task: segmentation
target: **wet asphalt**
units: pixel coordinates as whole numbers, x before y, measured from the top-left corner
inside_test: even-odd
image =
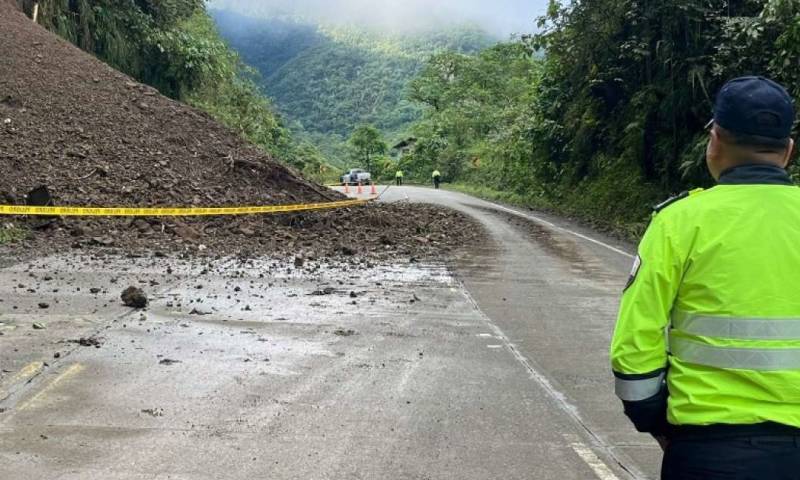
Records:
[[[387,189],[382,201],[430,201],[464,211],[479,220],[490,234],[486,244],[451,264],[349,265],[311,261],[298,268],[290,259],[231,259],[131,258],[64,255],[15,264],[0,270],[0,479],[595,479],[656,478],[659,456],[655,443],[632,431],[613,395],[606,355],[619,293],[629,269],[631,247],[554,218],[501,207],[456,193],[408,187]],[[119,293],[130,284],[146,290],[152,303],[144,312],[121,306]]]

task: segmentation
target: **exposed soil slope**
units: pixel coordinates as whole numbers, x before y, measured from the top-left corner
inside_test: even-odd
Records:
[[[29,202],[35,195],[27,195],[39,186],[47,186],[56,205],[107,206],[220,206],[269,205],[337,200],[343,195],[307,181],[199,111],[160,95],[156,90],[136,82],[33,23],[9,3],[0,2],[0,116],[0,204]],[[438,254],[475,239],[480,231],[465,216],[430,206],[410,205],[371,205],[367,207],[295,215],[176,219],[0,218],[0,228],[13,230],[20,241],[0,247],[0,259],[43,254],[66,248],[122,249],[129,254],[143,250],[224,253],[253,255],[264,254],[405,259]]]
[[[201,112],[162,96],[154,89],[138,83],[35,24],[10,4],[0,2],[0,109],[0,190],[7,199],[22,203],[24,194],[36,186],[47,184],[60,204],[106,205],[202,205],[279,204],[335,198],[336,194],[306,181]]]

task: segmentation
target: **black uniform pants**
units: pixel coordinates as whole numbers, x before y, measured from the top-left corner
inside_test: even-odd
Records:
[[[667,447],[662,468],[662,480],[800,480],[800,437],[788,436],[765,436],[761,437],[717,439],[701,438],[674,438]]]

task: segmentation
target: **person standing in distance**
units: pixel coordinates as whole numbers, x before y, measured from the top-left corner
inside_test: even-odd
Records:
[[[401,169],[397,169],[395,177],[397,186],[402,186],[403,183],[404,173]]]
[[[441,174],[438,169],[435,169],[432,174],[432,179],[436,190],[440,188],[441,178]]]
[[[616,380],[615,389],[636,429],[654,435],[664,449],[662,480],[800,479],[800,252],[800,192],[786,172],[794,146],[790,135],[795,118],[794,103],[784,87],[763,77],[744,77],[727,82],[716,98],[707,151],[707,166],[718,185],[708,190],[682,194],[659,205],[641,243],[623,296],[611,348],[611,363]]]

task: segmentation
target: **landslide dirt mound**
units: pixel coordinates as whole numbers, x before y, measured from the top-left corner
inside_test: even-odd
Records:
[[[190,221],[166,218],[116,219],[61,219],[47,223],[45,228],[32,231],[24,239],[0,246],[0,257],[24,258],[71,251],[80,251],[129,255],[169,255],[177,253],[206,256],[231,255],[250,257],[266,254],[289,259],[330,260],[356,264],[372,261],[411,262],[418,260],[442,259],[485,240],[485,231],[468,216],[432,205],[404,203],[376,204],[338,210],[273,216],[223,217]]]
[[[337,198],[337,194],[304,180],[203,113],[162,96],[154,89],[138,83],[35,24],[8,2],[0,2],[0,165],[0,202],[24,203],[24,195],[36,186],[47,185],[58,204],[105,206],[140,205],[189,206],[281,204]]]
[[[342,199],[340,194],[306,181],[201,112],[164,97],[150,87],[138,83],[33,23],[8,2],[0,2],[0,204],[26,202],[26,195],[45,185],[58,205],[99,206],[223,206],[288,204]],[[131,254],[181,252],[200,254],[276,254],[315,258],[329,257],[404,260],[433,256],[470,243],[481,235],[481,229],[463,215],[431,206],[395,204],[291,215],[176,219],[172,218],[112,219],[0,217],[0,228],[24,239],[2,244],[10,236],[0,229],[0,262],[75,248]],[[39,189],[36,195],[47,199],[47,191]]]

